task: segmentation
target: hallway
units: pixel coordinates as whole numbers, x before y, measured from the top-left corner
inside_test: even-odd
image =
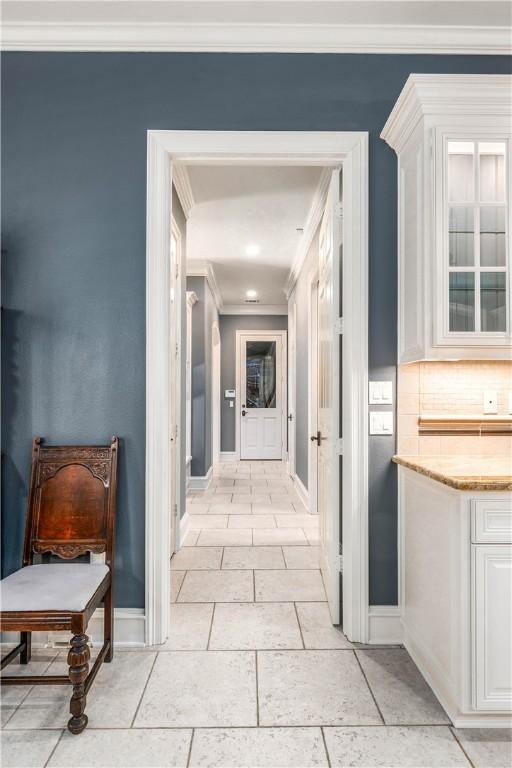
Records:
[[[64,730],[68,715],[68,690],[62,686],[9,689],[3,700],[3,766],[147,767],[214,766],[218,768],[340,766],[424,766],[430,768],[473,765],[477,768],[506,764],[508,743],[476,731],[455,731],[403,648],[355,647],[331,624],[318,563],[317,520],[304,509],[280,462],[240,462],[217,466],[209,490],[189,495],[190,530],[184,546],[171,563],[172,600],[170,637],[162,647],[116,652],[113,663],[102,667],[88,700],[89,727],[78,738]],[[65,666],[65,652],[37,651],[28,670],[54,674]],[[28,669],[15,665],[18,674],[26,674]]]

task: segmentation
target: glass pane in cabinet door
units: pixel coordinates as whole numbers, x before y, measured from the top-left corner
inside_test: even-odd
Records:
[[[276,408],[276,341],[247,341],[246,346],[246,408]]]
[[[473,272],[451,272],[449,276],[449,330],[452,332],[469,332],[475,330],[475,276]]]
[[[505,225],[506,211],[504,207],[482,207],[480,210],[480,262],[481,266],[505,266],[506,262],[506,248]]]
[[[474,265],[474,208],[470,207],[451,207],[449,211],[449,262],[450,266],[470,266]]]
[[[480,276],[481,325],[481,330],[489,332],[505,332],[506,328],[506,272],[482,272]]]
[[[505,201],[505,146],[504,142],[479,142],[479,149],[480,177],[480,200],[483,202],[501,202]]]
[[[475,197],[474,192],[474,146],[472,142],[454,142],[450,141],[448,144],[448,194],[450,202],[466,202],[473,201]]]

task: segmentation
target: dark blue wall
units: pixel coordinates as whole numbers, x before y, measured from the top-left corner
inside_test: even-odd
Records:
[[[145,296],[145,233],[146,133],[147,129],[274,130],[369,130],[370,134],[370,376],[393,377],[396,358],[396,162],[393,153],[379,138],[379,132],[410,72],[497,73],[511,69],[507,57],[467,57],[338,55],[102,54],[7,53],[2,56],[3,326],[3,573],[19,567],[32,435],[39,434],[51,441],[106,441],[114,432],[122,437],[117,549],[117,603],[126,607],[144,605]],[[389,460],[393,452],[392,438],[373,438],[370,447],[370,501],[371,603],[395,603],[397,596],[396,539],[396,477]]]

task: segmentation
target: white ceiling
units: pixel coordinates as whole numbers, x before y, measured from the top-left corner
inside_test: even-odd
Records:
[[[284,287],[302,237],[297,228],[304,227],[318,186],[322,169],[317,167],[205,166],[189,166],[188,173],[195,203],[191,210],[187,228],[187,258],[190,264],[208,262],[212,264],[217,282],[224,304],[240,304],[245,301],[247,289],[256,290],[261,304],[269,305],[286,304]],[[247,255],[245,248],[250,245],[257,245],[260,251],[258,255]]]
[[[471,53],[493,54],[510,52],[512,4],[508,0],[2,0],[2,48],[14,50],[40,50],[285,51]]]

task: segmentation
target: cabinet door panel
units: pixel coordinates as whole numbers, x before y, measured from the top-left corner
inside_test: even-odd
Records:
[[[489,545],[472,545],[473,573],[473,662],[473,704],[476,710],[512,710],[512,656],[511,652],[512,634],[512,546],[491,544]]]

